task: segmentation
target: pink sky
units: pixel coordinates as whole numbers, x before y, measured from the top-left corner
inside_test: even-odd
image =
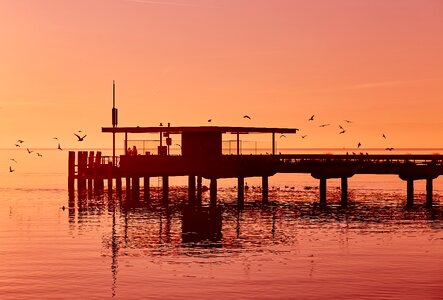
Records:
[[[208,125],[207,119],[213,118],[213,125],[295,127],[308,137],[302,140],[298,133],[282,142],[281,147],[355,147],[359,141],[366,147],[443,147],[443,2],[438,0],[396,0],[382,1],[338,0],[288,1],[232,0],[154,0],[2,0],[0,4],[0,120],[1,148],[13,147],[18,138],[24,139],[29,147],[53,147],[55,135],[68,147],[80,147],[72,133],[81,130],[88,134],[83,147],[110,147],[110,136],[101,132],[101,126],[110,126],[112,81],[116,79],[120,126],[151,126],[169,122],[173,125]],[[348,129],[346,134],[338,135],[338,124]],[[306,120],[313,114],[317,115],[313,123]],[[331,123],[330,127],[318,128],[321,123]],[[251,115],[252,120],[242,119],[243,114]],[[353,124],[344,124],[343,119],[353,120]]]

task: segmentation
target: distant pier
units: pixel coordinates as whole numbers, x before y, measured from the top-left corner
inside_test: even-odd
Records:
[[[140,192],[140,182],[142,178],[145,199],[150,200],[150,177],[160,178],[162,189],[162,199],[167,204],[169,197],[169,176],[188,176],[188,198],[190,204],[200,205],[202,196],[202,178],[210,179],[210,203],[214,206],[217,202],[217,178],[237,178],[237,200],[239,205],[244,205],[245,178],[250,177],[260,177],[262,181],[262,203],[268,203],[268,182],[270,177],[278,173],[306,173],[319,180],[319,203],[323,205],[327,203],[326,191],[328,178],[341,178],[341,204],[345,207],[348,203],[348,178],[358,174],[389,174],[398,175],[400,179],[406,182],[407,206],[412,207],[414,203],[414,180],[426,180],[426,206],[431,207],[433,202],[433,180],[443,174],[443,155],[397,155],[393,154],[361,155],[303,154],[276,154],[275,134],[286,134],[295,133],[297,129],[277,128],[225,127],[206,126],[204,127],[147,127],[103,128],[102,132],[123,133],[125,137],[125,149],[128,149],[128,133],[150,133],[159,134],[159,145],[155,154],[148,152],[136,155],[125,153],[118,156],[102,156],[101,152],[69,151],[68,182],[70,191],[75,190],[75,180],[79,191],[103,190],[105,180],[110,193],[114,188],[118,192],[122,192],[122,180],[125,180],[126,192],[137,196]],[[240,145],[240,135],[252,133],[271,134],[272,152],[266,155],[241,154]],[[222,136],[226,133],[234,134],[237,139],[236,154],[222,154]],[[179,135],[181,143],[181,154],[170,155],[168,149],[172,142],[170,136],[174,134]]]

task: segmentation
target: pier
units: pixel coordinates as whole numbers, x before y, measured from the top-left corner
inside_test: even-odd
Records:
[[[158,178],[161,185],[163,203],[167,203],[169,198],[169,176],[188,176],[188,193],[189,203],[193,205],[201,205],[202,193],[202,178],[210,180],[210,203],[214,206],[217,202],[217,180],[223,178],[237,178],[237,200],[239,205],[244,205],[245,179],[249,177],[260,177],[262,182],[262,203],[268,203],[269,177],[279,173],[306,173],[319,180],[319,203],[325,206],[327,202],[327,179],[341,178],[341,204],[345,207],[348,203],[348,178],[360,174],[389,174],[398,175],[406,184],[407,197],[406,202],[409,207],[414,206],[414,181],[419,180],[426,180],[426,206],[431,207],[433,200],[433,180],[443,174],[443,155],[407,155],[385,154],[362,155],[308,154],[277,154],[275,138],[277,134],[294,134],[298,129],[282,128],[227,127],[206,126],[200,127],[160,127],[112,127],[102,128],[103,133],[124,134],[125,153],[118,156],[103,156],[101,152],[69,152],[68,182],[70,191],[75,188],[75,180],[79,191],[103,190],[105,180],[109,192],[113,192],[114,184],[117,192],[122,192],[122,180],[126,181],[126,193],[137,197],[140,192],[140,182],[142,177],[145,201],[150,199],[150,178]],[[254,133],[270,135],[271,153],[263,154],[242,154],[241,143],[241,135]],[[159,137],[156,153],[146,151],[135,155],[128,152],[128,134],[154,134]],[[222,154],[222,134],[233,134],[236,138],[236,148],[233,154]],[[180,153],[169,154],[173,134],[179,137],[175,140],[180,141]]]

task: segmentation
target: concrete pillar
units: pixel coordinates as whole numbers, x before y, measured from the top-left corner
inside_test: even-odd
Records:
[[[413,207],[414,201],[414,180],[410,179],[408,179],[407,182],[407,207]]]
[[[244,203],[244,177],[238,177],[238,205],[243,205]]]
[[[428,207],[432,207],[433,201],[433,179],[431,178],[427,178],[426,181],[426,206]]]
[[[150,177],[146,176],[144,178],[144,199],[145,201],[149,201],[150,199]]]
[[[215,178],[211,178],[210,183],[210,206],[216,207],[217,197],[217,179]]]
[[[348,203],[348,178],[346,177],[342,177],[341,180],[341,204],[342,206],[346,206]]]
[[[163,184],[163,202],[166,203],[168,202],[169,196],[169,177],[167,176],[163,176],[162,180]]]
[[[202,178],[201,176],[197,176],[197,204],[200,205],[201,205],[202,199]]]
[[[188,178],[188,196],[189,204],[194,205],[195,205],[196,196],[195,193],[195,186],[196,184],[195,177],[194,175],[190,175]]]
[[[269,189],[268,176],[262,176],[262,202],[264,203],[268,203],[268,191]]]
[[[320,193],[320,204],[326,205],[326,186],[327,188],[326,181],[328,179],[324,178],[321,178],[320,181],[319,191]]]

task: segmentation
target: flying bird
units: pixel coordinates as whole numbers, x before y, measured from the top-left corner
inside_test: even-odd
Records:
[[[10,160],[16,163],[18,162],[13,158],[10,159]]]
[[[308,120],[309,121],[313,121],[314,120],[314,116],[316,115],[312,115]]]
[[[22,143],[25,141],[19,139],[19,140],[16,141],[21,144]]]
[[[339,125],[339,129],[343,130],[341,131],[346,130],[340,125]]]
[[[43,155],[37,152],[37,154],[36,152],[37,156],[42,157]]]
[[[319,127],[323,127],[330,126],[330,124],[323,124],[319,125]]]
[[[359,141],[357,148],[360,148],[361,147],[361,143]]]
[[[53,139],[58,140],[58,138],[57,137],[53,137]]]
[[[385,140],[386,138],[385,134],[384,133],[382,136]]]
[[[394,148],[390,147],[389,147],[384,150],[390,151],[394,150]]]
[[[78,141],[83,141],[84,139],[87,135],[85,135],[82,137],[74,133],[74,134],[78,139]]]
[[[281,133],[280,138],[286,138],[286,137],[283,133],[282,135]]]
[[[301,138],[303,139],[307,137],[307,135],[302,135]]]
[[[10,166],[9,168],[9,172],[14,172],[15,170],[11,168],[13,167]]]
[[[208,122],[212,122],[212,119],[208,119]]]
[[[339,132],[339,134],[343,134],[347,131],[343,129],[343,130]]]
[[[251,119],[251,117],[247,115],[244,115],[243,118]]]
[[[30,155],[33,151],[28,148],[27,147],[27,151]]]
[[[343,120],[347,123],[352,123],[352,121],[348,120]]]
[[[56,149],[60,150],[63,150],[61,147],[60,143],[58,143],[58,148]]]
[[[21,147],[19,144],[15,144],[16,147]]]

